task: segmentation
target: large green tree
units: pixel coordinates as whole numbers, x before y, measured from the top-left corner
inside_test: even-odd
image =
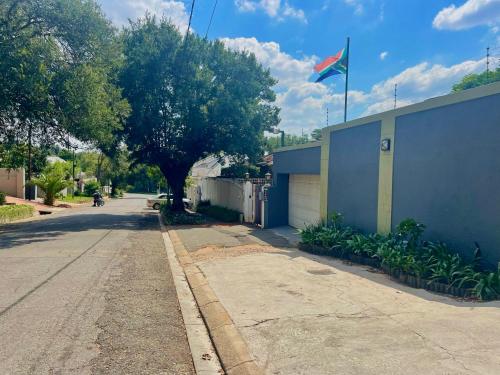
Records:
[[[495,82],[500,81],[500,68],[495,69],[497,70],[487,72],[485,71],[479,74],[470,74],[466,76],[459,82],[453,86],[452,91],[455,92],[461,91],[472,88]]]
[[[116,31],[104,16],[95,0],[1,0],[0,5],[0,137],[12,137],[30,146],[42,139],[62,144],[75,139],[105,147],[114,142],[114,135],[121,127],[128,112],[128,106],[116,84],[118,69],[122,61],[122,55]]]
[[[132,154],[140,162],[158,166],[166,178],[174,194],[173,209],[183,209],[182,199],[184,183],[193,164],[200,159],[210,154],[227,154],[237,158],[255,160],[261,153],[263,132],[279,122],[279,109],[272,104],[275,99],[272,87],[276,82],[271,76],[269,70],[264,69],[252,54],[228,50],[221,41],[209,41],[192,34],[184,38],[168,20],[157,21],[154,17],[147,16],[130,26],[124,34],[124,48],[126,59],[121,81],[124,95],[130,103],[132,111],[126,126],[127,143]]]

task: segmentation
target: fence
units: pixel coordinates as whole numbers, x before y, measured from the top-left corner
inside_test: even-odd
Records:
[[[10,170],[5,168],[0,168],[0,191],[17,198],[25,199],[25,171],[23,168]]]
[[[211,204],[228,208],[243,213],[244,222],[260,224],[261,218],[261,203],[259,195],[265,182],[265,179],[253,179],[247,180],[243,179],[221,178],[217,178],[207,177],[209,178],[194,179],[195,183],[187,190],[187,195],[192,201],[195,206],[202,200],[210,200]]]

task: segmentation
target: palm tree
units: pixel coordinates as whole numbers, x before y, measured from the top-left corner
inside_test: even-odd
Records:
[[[44,204],[51,206],[54,205],[56,195],[64,189],[73,185],[72,181],[68,180],[68,174],[65,168],[65,163],[54,163],[54,164],[45,169],[43,173],[37,178],[32,178],[32,183],[36,185],[45,192]]]

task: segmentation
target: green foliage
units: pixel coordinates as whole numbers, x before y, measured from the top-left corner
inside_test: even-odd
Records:
[[[256,160],[261,154],[263,131],[279,123],[278,110],[273,104],[275,97],[272,87],[276,82],[267,70],[260,65],[253,54],[230,50],[219,40],[211,41],[192,34],[185,39],[174,25],[165,19],[158,21],[153,17],[148,16],[134,23],[124,32],[124,48],[126,63],[121,75],[123,93],[131,105],[132,113],[125,127],[126,140],[133,157],[148,165],[158,165],[173,191],[175,209],[182,210],[184,182],[193,164],[209,154],[219,155],[223,153],[238,158],[249,157],[251,162]]]
[[[6,201],[6,194],[4,192],[0,192],[0,206],[5,205]]]
[[[254,165],[247,165],[238,163],[222,169],[221,174],[222,177],[235,178],[245,178],[245,174],[249,172],[249,177],[252,178],[265,177],[261,173],[260,168]]]
[[[311,136],[312,140],[316,141],[320,141],[322,138],[322,129],[315,129],[311,132]]]
[[[240,212],[234,210],[219,206],[214,205],[198,204],[197,208],[197,212],[213,218],[220,221],[229,223],[234,222],[238,222],[240,218]]]
[[[28,136],[34,145],[49,142],[67,142],[68,134],[82,141],[109,147],[127,114],[129,109],[116,85],[116,73],[123,59],[115,30],[104,16],[96,2],[92,0],[4,0],[0,6],[0,109],[0,138],[13,135],[28,144]]]
[[[284,143],[285,147],[290,146],[308,143],[312,141],[307,134],[301,136],[292,134],[285,134]],[[264,148],[267,152],[272,153],[276,149],[281,147],[281,136],[271,136],[264,139]]]
[[[33,206],[27,205],[11,205],[7,206],[0,206],[0,223],[6,223],[31,217],[34,215],[34,210]]]
[[[197,225],[205,223],[205,219],[200,214],[192,213],[185,211],[173,211],[171,205],[168,201],[167,203],[162,203],[160,207],[160,212],[164,221],[165,225]]]
[[[36,185],[45,192],[44,204],[53,206],[57,195],[64,189],[73,185],[73,182],[69,180],[69,175],[66,164],[61,162],[62,163],[55,163],[46,167],[43,173],[39,177],[32,180],[32,183]]]
[[[85,184],[84,189],[84,193],[85,195],[90,197],[91,196],[96,192],[99,191],[101,187],[98,181],[90,181],[86,183]]]
[[[424,242],[420,240],[426,226],[411,219],[406,219],[398,225],[395,232],[385,236],[377,234],[366,235],[355,231],[351,228],[342,225],[342,215],[334,212],[326,223],[308,226],[301,231],[302,243],[317,246],[332,251],[332,255],[355,256],[376,259],[385,267],[393,272],[403,272],[404,274],[444,284],[450,287],[454,287],[472,289],[475,296],[483,300],[500,298],[500,286],[499,271],[494,272],[482,271],[479,266],[480,250],[477,244],[474,261],[467,262],[455,251],[443,243]]]
[[[497,69],[488,73],[485,71],[479,74],[470,74],[466,76],[458,83],[453,86],[452,91],[455,92],[461,91],[491,83],[495,82],[500,81],[500,68],[495,68]]]

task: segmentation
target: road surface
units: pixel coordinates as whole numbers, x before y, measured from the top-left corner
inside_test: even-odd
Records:
[[[101,208],[86,207],[38,221],[0,227],[0,374],[195,374],[175,290],[159,228],[156,214],[145,209],[145,198],[140,196],[128,196],[124,199],[111,201]]]

